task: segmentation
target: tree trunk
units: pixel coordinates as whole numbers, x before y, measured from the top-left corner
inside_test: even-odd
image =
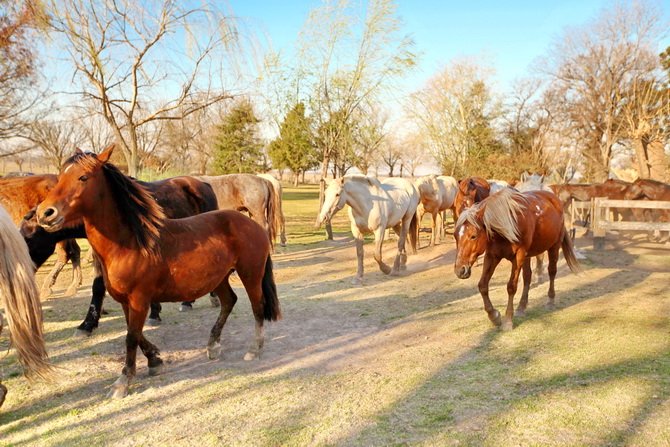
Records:
[[[324,156],[324,159],[322,163],[320,180],[319,207],[319,214],[323,206],[325,199],[325,191],[326,187],[325,183],[325,179],[327,176],[329,160],[329,156]],[[332,227],[330,221],[326,222],[325,221],[326,235],[327,240],[333,240]]]
[[[659,138],[654,138],[650,140],[644,137],[636,140],[634,144],[640,170],[640,177],[647,178],[664,182],[667,180],[667,176],[668,160],[664,150],[664,141]]]

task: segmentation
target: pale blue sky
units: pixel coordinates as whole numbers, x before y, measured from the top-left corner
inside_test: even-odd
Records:
[[[413,35],[418,50],[424,53],[419,71],[407,81],[407,88],[413,90],[418,88],[433,74],[455,57],[465,55],[478,55],[485,52],[491,56],[495,66],[500,87],[506,89],[514,78],[525,76],[530,63],[546,52],[552,39],[560,35],[566,26],[581,26],[597,15],[601,9],[613,2],[598,0],[536,1],[523,0],[505,1],[483,0],[466,1],[438,0],[398,0],[399,12],[406,23],[405,33]],[[233,0],[229,3],[237,16],[256,18],[265,28],[276,48],[290,50],[294,43],[309,11],[321,3],[316,0]],[[660,3],[667,19],[670,9],[670,0],[665,0]]]

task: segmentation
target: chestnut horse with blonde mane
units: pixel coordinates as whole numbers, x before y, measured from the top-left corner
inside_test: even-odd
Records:
[[[28,249],[26,245],[7,212],[0,205],[0,299],[3,305],[9,329],[11,343],[17,351],[17,357],[24,371],[30,378],[32,374],[46,380],[51,378],[53,366],[47,361],[47,355],[44,340],[41,304],[35,281],[33,264],[28,254]],[[0,383],[0,406],[2,406],[8,389]],[[2,313],[0,313],[0,331],[2,331],[3,322]]]
[[[466,209],[458,219],[454,232],[457,248],[454,270],[457,277],[465,279],[470,277],[472,267],[479,256],[485,253],[482,275],[478,287],[484,302],[484,307],[491,321],[505,331],[513,328],[512,316],[524,317],[527,304],[531,277],[530,258],[546,251],[549,256],[548,270],[550,281],[548,294],[549,300],[548,307],[553,309],[555,295],[554,282],[557,271],[558,254],[561,248],[569,268],[575,273],[581,270],[575,255],[571,239],[568,235],[563,220],[563,210],[559,199],[552,193],[544,191],[533,191],[521,193],[511,188],[507,188]],[[512,262],[512,272],[507,286],[508,302],[504,321],[489,299],[489,282],[497,266],[503,258]],[[517,290],[518,277],[523,270],[524,288],[516,314],[514,310],[514,297]]]
[[[158,348],[146,339],[142,331],[151,303],[191,301],[215,290],[221,303],[220,314],[211,331],[207,348],[209,359],[217,359],[221,353],[220,337],[222,329],[238,298],[229,284],[229,276],[236,271],[248,294],[256,323],[255,337],[245,357],[247,361],[259,356],[264,343],[264,320],[275,321],[281,317],[270,255],[271,247],[266,231],[257,223],[235,210],[213,211],[181,219],[168,219],[146,188],[120,172],[117,167],[108,162],[113,150],[113,145],[98,155],[79,151],[65,162],[58,178],[58,184],[37,208],[38,223],[48,230],[56,231],[72,222],[83,219],[89,242],[102,262],[104,283],[111,296],[122,305],[127,323],[125,368],[107,397],[124,398],[136,373],[136,356],[138,346],[147,358],[150,375],[159,374],[163,365]]]

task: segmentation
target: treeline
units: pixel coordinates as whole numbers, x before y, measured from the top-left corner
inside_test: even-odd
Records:
[[[275,168],[298,183],[308,171],[317,171],[321,177],[344,174],[355,168],[359,172],[414,176],[420,166],[430,166],[455,177],[474,175],[511,180],[524,170],[551,173],[558,182],[578,176],[584,181],[604,181],[613,167],[634,168],[641,177],[668,181],[667,137],[670,130],[670,48],[659,54],[659,45],[668,34],[660,7],[647,2],[611,3],[589,22],[565,30],[535,62],[530,75],[515,82],[510,91],[503,93],[495,86],[495,69],[485,56],[465,56],[449,62],[416,92],[402,93],[402,80],[416,69],[420,53],[391,0],[372,0],[360,5],[342,0],[322,3],[309,13],[292,51],[277,52],[260,39],[250,23],[236,19],[232,11],[211,7],[187,9],[176,1],[151,2],[87,0],[0,1],[0,61],[0,153],[20,161],[27,151],[38,152],[56,169],[76,146],[97,151],[113,140],[121,149],[119,162],[132,174],[260,172]]]

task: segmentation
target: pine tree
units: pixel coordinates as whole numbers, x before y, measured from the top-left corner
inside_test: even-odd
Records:
[[[262,147],[258,135],[258,125],[260,121],[255,115],[252,104],[247,100],[242,100],[232,108],[230,112],[224,117],[223,122],[218,128],[219,132],[214,149],[215,155],[213,164],[214,170],[217,174],[246,173],[254,173],[260,170],[262,163]]]

